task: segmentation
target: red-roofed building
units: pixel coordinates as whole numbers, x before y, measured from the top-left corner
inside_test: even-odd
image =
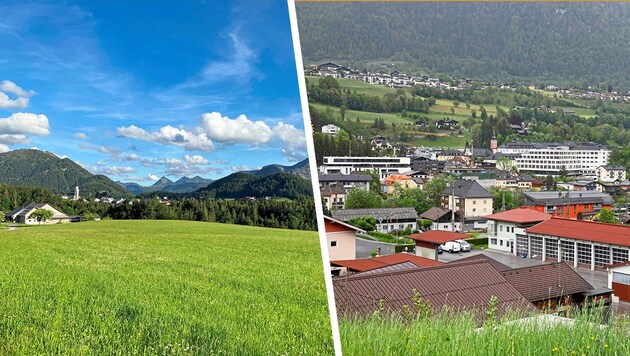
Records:
[[[373,258],[330,261],[331,267],[345,267],[348,273],[364,272],[405,262],[411,262],[417,267],[429,267],[443,264],[443,263],[435,260],[421,257],[406,253],[398,253],[390,255],[382,256]],[[339,275],[346,275],[343,271]]]
[[[521,255],[527,253],[527,244],[518,245],[519,237],[525,242],[526,237],[525,229],[534,226],[534,225],[551,218],[551,214],[544,213],[536,210],[530,207],[522,207],[486,216],[488,228],[488,248],[494,250],[506,252],[516,255]]]
[[[417,256],[428,258],[437,260],[438,253],[437,252],[438,246],[446,242],[462,239],[470,238],[470,235],[454,232],[438,230],[431,230],[426,232],[414,234],[407,236],[415,241],[415,250]]]
[[[525,239],[517,239],[517,244],[523,244],[527,246],[527,257],[541,259],[545,261],[565,261],[576,267],[584,267],[592,269],[599,268],[612,264],[630,261],[630,226],[613,224],[609,224],[553,217],[525,230],[527,235]]]
[[[625,262],[617,263],[606,266],[608,271],[608,288],[613,289],[613,295],[612,299],[614,303],[620,301],[630,303],[630,260]]]

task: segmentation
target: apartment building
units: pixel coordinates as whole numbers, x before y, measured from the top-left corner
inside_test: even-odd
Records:
[[[520,154],[521,156],[515,158],[515,165],[519,172],[526,172],[538,175],[548,175],[557,176],[562,170],[566,170],[569,175],[596,178],[596,169],[603,165],[607,165],[609,161],[611,150],[609,147],[600,144],[592,143],[576,143],[572,142],[560,143],[537,143],[511,142],[498,147],[496,151],[506,154]]]
[[[323,158],[323,163],[319,168],[321,174],[342,174],[347,175],[359,171],[368,171],[375,170],[379,172],[380,180],[391,174],[398,174],[410,171],[410,157],[343,157],[327,156]]]

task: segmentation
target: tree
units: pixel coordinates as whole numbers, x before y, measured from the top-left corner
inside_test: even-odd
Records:
[[[512,160],[506,157],[500,157],[499,159],[498,157],[496,164],[496,168],[505,171],[511,171],[514,166],[514,164]]]
[[[549,174],[546,178],[545,183],[545,187],[547,191],[549,191],[554,190],[555,186],[555,182],[554,178],[550,175]]]
[[[348,107],[345,105],[341,105],[339,112],[339,113],[341,120],[341,121],[345,121],[345,117],[347,112]]]
[[[599,216],[598,221],[602,223],[616,223],[619,221],[618,220],[615,215],[611,210],[606,209],[602,209],[599,214]]]
[[[49,210],[45,209],[39,209],[29,215],[32,217],[36,218],[36,219],[39,223],[40,224],[52,218],[53,216],[53,212]]]
[[[364,216],[366,217],[361,217],[352,219],[348,221],[348,223],[354,226],[364,230],[367,231],[374,231],[376,227],[376,222],[377,222],[375,218],[371,216]]]
[[[346,209],[373,208],[377,208],[381,207],[382,203],[382,198],[377,194],[373,192],[360,188],[355,187],[350,190],[346,198],[346,203],[345,205]]]

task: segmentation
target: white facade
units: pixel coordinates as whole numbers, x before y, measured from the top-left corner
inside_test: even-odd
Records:
[[[320,172],[324,174],[342,174],[346,175],[356,171],[363,171],[378,170],[381,180],[391,174],[398,174],[410,171],[410,166],[411,162],[409,157],[337,157],[329,156],[323,158],[323,164],[319,168]]]
[[[525,229],[523,228],[519,228],[516,223],[506,222],[502,221],[488,220],[487,225],[488,245],[488,249],[511,253],[512,254],[516,253],[516,240],[517,235],[526,236]]]
[[[613,280],[616,284],[620,284],[622,288],[630,288],[630,265],[623,266],[616,266],[608,269],[608,280],[607,287],[613,290]],[[619,295],[615,295],[615,291],[613,291],[612,302],[617,303],[620,301]]]
[[[600,166],[596,168],[596,176],[598,181],[608,183],[618,182],[622,182],[626,180],[626,168],[622,167]]]
[[[515,158],[515,164],[519,172],[532,172],[541,175],[557,175],[563,168],[567,170],[569,174],[578,175],[582,175],[595,178],[597,167],[608,164],[611,150],[600,146],[595,146],[589,147],[583,146],[569,147],[569,145],[546,145],[539,146],[532,144],[533,145],[511,146],[502,146],[497,149],[498,152],[508,154],[520,154],[520,157]]]
[[[340,128],[337,126],[333,124],[327,124],[329,125],[322,126],[322,133],[329,134],[334,136],[335,135],[339,132]]]

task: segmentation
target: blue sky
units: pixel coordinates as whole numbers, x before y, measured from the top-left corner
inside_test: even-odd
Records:
[[[218,178],[239,170],[254,169],[271,163],[292,164],[307,156],[294,56],[286,1],[253,1],[130,1],[0,2],[0,151],[34,147],[68,157],[94,173],[107,175],[114,180],[135,181],[145,185],[162,176],[176,179],[184,175]]]

